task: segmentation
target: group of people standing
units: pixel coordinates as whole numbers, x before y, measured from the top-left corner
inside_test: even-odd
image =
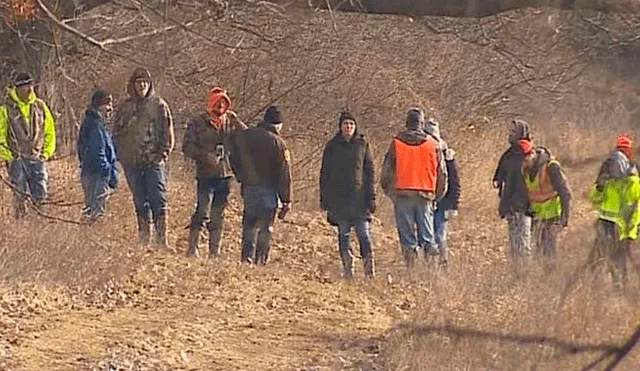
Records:
[[[190,222],[187,255],[199,257],[202,228],[208,231],[208,254],[215,259],[219,254],[226,209],[234,177],[239,183],[244,204],[241,261],[265,265],[269,259],[271,234],[276,217],[284,220],[291,207],[291,153],[280,134],[284,120],[282,111],[276,105],[268,106],[258,126],[248,127],[232,109],[232,101],[223,88],[210,90],[203,113],[189,120],[182,144],[182,153],[196,163],[197,203]],[[112,94],[103,89],[94,90],[76,141],[84,199],[83,217],[90,223],[104,216],[107,199],[121,181],[116,162],[120,162],[133,199],[140,243],[150,245],[152,224],[155,232],[154,246],[167,247],[167,161],[175,146],[174,122],[170,107],[155,91],[150,71],[141,67],[134,70],[128,81],[126,99],[115,108]],[[422,110],[413,108],[408,111],[404,129],[393,137],[382,164],[380,187],[393,203],[396,225],[403,256],[408,267],[412,267],[421,251],[427,259],[439,255],[439,264],[446,268],[448,263],[447,224],[457,213],[461,189],[455,153],[442,138],[438,123],[433,119],[426,119]],[[518,263],[528,260],[534,252],[552,265],[555,261],[558,231],[568,226],[573,195],[561,165],[548,149],[533,143],[528,123],[514,119],[509,137],[509,147],[500,158],[493,179],[493,186],[499,190],[499,215],[507,220],[511,256]],[[359,129],[355,115],[345,111],[339,115],[337,132],[324,149],[319,181],[320,203],[329,223],[337,228],[339,250],[345,277],[354,275],[354,256],[350,242],[351,229],[355,229],[366,278],[375,276],[371,221],[376,209],[376,166],[368,139]],[[38,209],[46,197],[48,176],[46,164],[56,150],[55,122],[49,107],[34,92],[34,78],[22,72],[9,89],[4,103],[0,108],[0,157],[7,162],[14,194],[15,218],[24,218],[28,201]],[[607,257],[612,262],[614,282],[626,280],[626,259],[630,251],[630,243],[638,238],[640,183],[631,137],[620,135],[613,152],[602,165],[588,198],[599,213],[596,244],[591,259]]]
[[[517,266],[526,261],[534,255],[543,258],[549,269],[554,269],[556,261],[558,233],[568,226],[572,200],[572,192],[561,164],[545,146],[534,145],[528,123],[521,120],[513,120],[509,138],[510,147],[501,156],[493,178],[493,186],[498,189],[500,198],[499,211],[501,217],[507,220],[510,249],[510,254]],[[623,288],[627,280],[627,261],[630,256],[632,242],[637,240],[640,221],[640,182],[633,141],[628,135],[619,135],[612,151],[601,165],[596,180],[589,190],[589,199],[598,214],[594,247],[589,256],[589,264],[593,270],[599,261],[605,261],[609,269],[614,285]]]

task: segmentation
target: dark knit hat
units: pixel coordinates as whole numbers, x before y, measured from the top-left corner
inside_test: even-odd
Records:
[[[112,96],[104,89],[100,88],[100,89],[95,90],[91,98],[91,107],[97,109],[101,106],[108,103],[112,100]]]
[[[15,82],[14,84],[16,88],[17,87],[35,83],[33,77],[28,73],[23,73],[19,73],[16,77]]]
[[[343,111],[340,115],[338,125],[339,123],[339,128],[343,122],[347,120],[350,120],[354,122],[355,123],[356,121],[355,116],[349,112],[347,111]]]
[[[415,108],[411,108],[408,112],[407,114],[406,125],[408,128],[415,129],[421,128],[424,126],[425,118],[424,114],[421,109]]]
[[[274,125],[282,123],[283,119],[283,117],[282,113],[277,106],[273,105],[269,106],[271,107],[268,107],[265,113],[263,120],[266,123]]]

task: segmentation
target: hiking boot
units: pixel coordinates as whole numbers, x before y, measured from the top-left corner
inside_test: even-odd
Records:
[[[199,245],[200,233],[200,229],[201,228],[192,226],[190,229],[189,240],[188,245],[187,256],[198,258],[199,256]]]
[[[167,224],[166,226],[167,218],[167,213],[161,213],[154,217],[155,230],[156,234],[155,242],[159,248],[167,248]]]
[[[139,243],[146,247],[149,243],[150,237],[150,228],[151,228],[149,216],[148,214],[137,214],[138,234]]]

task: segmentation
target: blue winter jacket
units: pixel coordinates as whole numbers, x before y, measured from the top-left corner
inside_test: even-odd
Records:
[[[99,174],[106,178],[112,188],[116,188],[118,181],[118,175],[116,163],[116,153],[111,134],[107,131],[102,113],[98,110],[94,108],[88,108],[85,113],[85,117],[81,126],[77,142],[77,151],[83,175],[95,174]]]

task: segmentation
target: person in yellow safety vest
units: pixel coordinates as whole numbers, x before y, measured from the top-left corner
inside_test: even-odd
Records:
[[[626,258],[630,251],[631,242],[637,240],[640,221],[640,213],[637,206],[640,201],[640,180],[637,166],[633,161],[634,154],[633,147],[633,141],[628,136],[620,135],[617,139],[616,148],[602,164],[596,181],[589,190],[589,199],[598,212],[598,219],[596,223],[596,246],[589,260],[593,262],[598,259],[605,258],[611,263],[609,266],[614,285],[622,288],[626,282],[627,276]]]
[[[36,96],[34,89],[35,81],[29,73],[19,73],[12,87],[8,89],[6,102],[0,108],[0,158],[7,162],[8,170],[14,190],[14,199],[13,204],[16,218],[20,219],[26,215],[26,202],[29,197],[38,208],[47,196],[48,180],[48,173],[46,163],[54,154],[56,147],[56,134],[54,116],[45,102]]]
[[[539,256],[549,258],[555,262],[558,231],[567,227],[571,208],[572,193],[563,170],[559,162],[555,159],[547,148],[540,146],[534,146],[531,141],[524,139],[519,141],[520,145],[525,156],[522,167],[522,172],[527,190],[530,210],[533,215],[532,231],[535,253]]]

